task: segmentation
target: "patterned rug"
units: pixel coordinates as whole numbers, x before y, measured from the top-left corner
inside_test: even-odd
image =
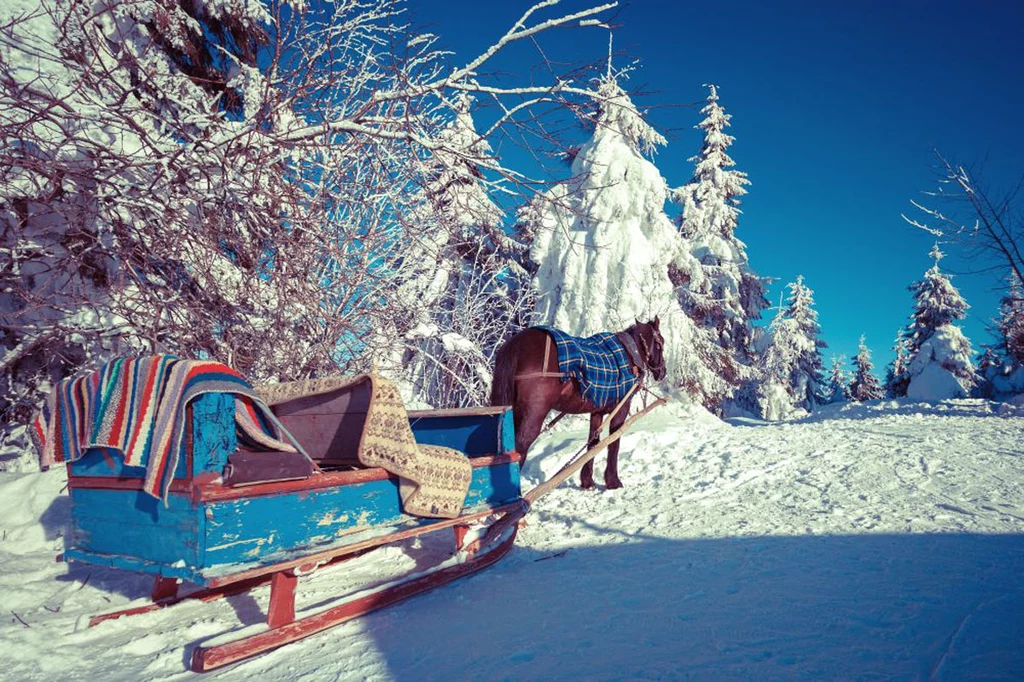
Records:
[[[638,379],[633,373],[629,354],[613,332],[604,332],[585,338],[575,337],[549,326],[534,327],[548,333],[555,342],[560,371],[563,375],[563,382],[573,378],[578,381],[583,397],[599,409],[613,408],[632,388]]]
[[[273,416],[244,377],[228,366],[212,361],[184,360],[168,355],[115,359],[94,372],[61,381],[48,397],[46,402],[33,421],[31,431],[43,467],[78,460],[89,448],[104,447],[122,451],[126,466],[146,466],[144,490],[155,497],[166,498],[182,447],[187,404],[201,394],[215,392],[235,395],[235,421],[242,434],[267,449],[296,452],[277,431]]]
[[[472,476],[472,468],[467,456],[448,448],[417,444],[410,427],[405,405],[397,388],[391,381],[375,375],[361,375],[352,377],[335,377],[257,386],[256,390],[268,405],[275,405],[299,398],[333,391],[367,381],[372,385],[370,402],[358,449],[358,459],[366,467],[380,467],[399,477],[400,493],[404,511],[409,514],[430,517],[455,518],[460,514]]]

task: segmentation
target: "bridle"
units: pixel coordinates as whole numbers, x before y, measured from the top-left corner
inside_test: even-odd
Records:
[[[626,347],[628,353],[633,357],[639,373],[638,378],[642,383],[646,373],[650,372],[657,376],[665,367],[664,357],[659,365],[652,365],[651,350],[645,338],[640,332],[640,327],[637,323],[627,333],[619,335],[627,340]],[[658,334],[657,330],[652,329],[653,333]]]
[[[646,367],[655,377],[661,374],[666,368],[666,364],[664,360],[664,356],[662,356],[660,363],[657,365],[652,364],[651,351],[646,340],[643,335],[639,333],[639,326],[634,328],[634,337],[638,344]],[[659,334],[658,330],[652,329],[653,334]]]

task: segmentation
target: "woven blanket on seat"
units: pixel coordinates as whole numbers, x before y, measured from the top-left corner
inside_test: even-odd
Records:
[[[361,375],[353,377],[332,377],[261,386],[256,389],[267,404],[276,405],[299,398],[351,387],[362,382],[370,382],[372,388],[370,400],[357,451],[359,461],[366,467],[380,467],[399,477],[399,492],[404,512],[416,516],[451,518],[459,517],[472,477],[472,466],[465,455],[453,449],[437,446],[418,445],[412,432],[405,406],[398,389],[391,381],[375,375]]]
[[[295,452],[295,448],[282,440],[274,424],[274,418],[252,387],[238,372],[219,362],[184,360],[167,355],[114,360],[96,371],[60,382],[33,421],[31,431],[43,467],[59,462],[74,462],[90,448],[101,447],[117,449],[123,453],[126,465],[147,467],[143,490],[155,497],[166,498],[180,454],[185,428],[187,404],[199,395],[216,391],[235,395],[235,420],[241,435],[267,449]]]
[[[633,373],[628,353],[612,332],[604,332],[585,338],[576,337],[549,326],[539,326],[535,328],[548,333],[554,341],[557,349],[559,370],[563,375],[563,382],[573,378],[577,380],[584,398],[599,409],[612,409],[633,387],[638,379]]]

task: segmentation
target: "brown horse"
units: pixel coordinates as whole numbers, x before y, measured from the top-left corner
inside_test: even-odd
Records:
[[[545,418],[552,409],[573,414],[591,413],[588,448],[599,442],[601,421],[614,409],[614,405],[599,408],[583,398],[578,382],[574,379],[562,382],[554,340],[543,330],[531,328],[521,332],[504,344],[497,353],[491,396],[491,405],[512,405],[515,430],[516,451],[523,456],[523,463],[530,447],[541,432]],[[663,351],[664,343],[657,316],[652,322],[635,324],[617,335],[631,359],[634,373],[641,382],[645,372],[650,371],[656,380],[662,380],[666,373]],[[622,487],[617,470],[619,443],[618,439],[608,447],[605,481],[608,490]],[[630,400],[628,398],[610,422],[611,431],[618,429],[627,418]],[[593,488],[593,459],[581,470],[581,488]]]

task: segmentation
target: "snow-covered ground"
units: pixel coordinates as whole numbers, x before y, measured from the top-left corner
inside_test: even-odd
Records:
[[[722,423],[697,411],[662,407],[637,426],[623,443],[623,490],[582,492],[572,483],[557,490],[537,504],[511,555],[481,574],[209,676],[216,680],[443,679],[811,679],[1023,679],[1024,668],[1024,408],[963,399],[931,406],[902,402],[838,408],[796,424]],[[76,631],[77,620],[146,596],[150,581],[128,573],[54,563],[67,510],[61,471],[0,478],[0,679],[168,680],[189,677],[183,666],[191,644],[261,618],[267,590],[221,603],[189,605]],[[303,579],[299,587],[306,605],[314,605],[360,580],[426,565],[442,556],[451,538],[385,549]],[[554,472],[583,439],[582,422],[575,422],[538,440],[524,474],[529,487]]]

